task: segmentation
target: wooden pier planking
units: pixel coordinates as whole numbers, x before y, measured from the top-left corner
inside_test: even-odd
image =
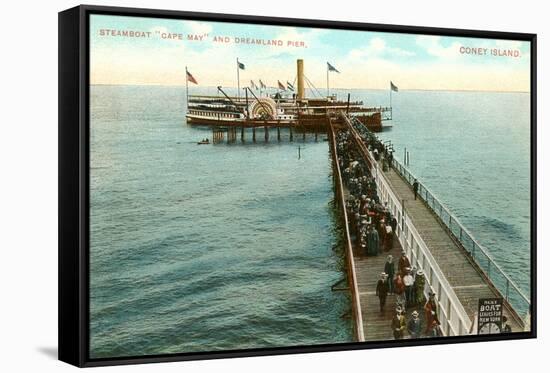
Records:
[[[396,269],[401,250],[401,246],[397,238],[394,238],[392,249],[387,252],[381,249],[381,253],[377,256],[366,256],[357,246],[353,245],[353,259],[355,264],[361,309],[365,341],[386,340],[392,340],[394,339],[391,327],[391,321],[395,313],[396,303],[396,296],[388,294],[385,307],[384,312],[380,313],[379,303],[379,299],[376,295],[376,287],[380,273],[384,271],[385,264],[388,254],[393,256]],[[347,201],[349,194],[345,188],[344,193]]]
[[[415,201],[412,187],[391,168],[384,174],[392,190],[399,199],[403,200],[406,212],[429,249],[467,313],[471,321],[475,321],[479,298],[489,298],[502,296],[491,283],[480,271],[476,264],[472,262],[465,251],[454,241],[435,215],[424,203],[420,198]],[[395,311],[395,295],[388,295],[384,312],[379,312],[379,300],[375,292],[379,275],[383,270],[387,255],[393,255],[396,266],[401,250],[399,240],[395,237],[393,249],[387,253],[383,251],[378,257],[367,257],[358,251],[357,247],[353,247],[353,258],[356,274],[364,336],[366,341],[385,340],[393,340],[393,333],[391,327],[391,320]],[[505,304],[504,314],[508,317],[508,322],[514,332],[523,331],[523,320],[519,319],[517,314]],[[423,319],[423,305],[418,305],[417,309]],[[408,308],[407,314],[408,321],[411,311],[415,308]],[[379,163],[379,170],[383,169]]]
[[[354,259],[356,267],[357,281],[359,290],[365,341],[384,340],[392,340],[394,339],[391,327],[391,321],[395,313],[396,303],[395,305],[396,295],[387,295],[386,304],[383,314],[379,310],[379,299],[376,295],[376,287],[379,275],[384,269],[384,265],[386,261],[387,255],[391,254],[394,258],[394,262],[397,270],[397,262],[401,252],[401,247],[397,239],[394,239],[394,244],[392,249],[388,252],[383,251],[377,256],[372,256],[366,257],[363,253],[359,253],[356,247],[354,250]]]
[[[436,217],[420,198],[414,200],[414,192],[407,182],[392,169],[384,173],[394,193],[401,199],[405,201],[405,210],[428,246],[431,252],[469,316],[471,320],[474,320],[479,298],[496,297],[501,296],[478,270],[461,247],[450,237],[446,229],[441,225]],[[523,331],[522,321],[506,306],[504,312],[513,331]]]

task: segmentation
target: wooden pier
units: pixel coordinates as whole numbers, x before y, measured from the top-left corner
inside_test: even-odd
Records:
[[[249,141],[255,142],[260,141],[267,142],[275,140],[279,142],[288,139],[291,143],[299,133],[302,142],[306,140],[307,135],[313,137],[315,141],[319,141],[319,135],[323,136],[322,138],[326,140],[327,130],[328,126],[324,124],[303,126],[305,125],[265,125],[261,125],[240,127],[234,126],[212,126],[212,143],[216,144],[225,143],[234,143],[239,138],[242,143]]]
[[[381,165],[374,158],[351,123],[350,119],[342,112],[343,121],[350,132],[357,148],[375,177],[378,192],[382,200],[387,202],[391,212],[399,220],[392,250],[375,257],[367,257],[355,250],[349,230],[349,223],[345,207],[347,192],[342,182],[342,175],[338,162],[337,148],[335,144],[336,128],[331,124],[329,130],[329,138],[334,164],[334,179],[337,205],[342,209],[346,227],[345,233],[348,268],[348,279],[352,300],[352,307],[356,339],[360,341],[393,339],[391,320],[395,312],[395,295],[388,295],[385,311],[381,313],[379,309],[379,300],[375,293],[376,285],[388,254],[398,259],[402,248],[406,251],[412,265],[423,270],[426,275],[425,295],[430,291],[437,293],[438,311],[443,335],[469,335],[476,316],[479,298],[504,298],[477,264],[455,240],[433,212],[420,198],[415,199],[411,186],[392,168],[384,172]],[[524,331],[523,320],[506,301],[504,312],[513,331]],[[418,312],[423,315],[422,304]]]

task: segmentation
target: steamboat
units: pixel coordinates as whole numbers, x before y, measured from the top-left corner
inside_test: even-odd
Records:
[[[362,101],[351,101],[349,93],[346,100],[339,100],[335,94],[327,97],[306,97],[304,67],[304,61],[298,58],[296,79],[297,85],[295,94],[284,90],[279,90],[273,94],[259,94],[249,87],[244,88],[244,93],[238,97],[230,96],[219,86],[217,96],[195,95],[188,95],[188,108],[186,116],[188,125],[208,125],[227,128],[234,127],[289,127],[304,131],[311,130],[317,131],[321,127],[326,127],[330,120],[337,124],[341,119],[341,112],[357,119],[371,130],[378,131],[391,124],[391,107],[366,107]]]

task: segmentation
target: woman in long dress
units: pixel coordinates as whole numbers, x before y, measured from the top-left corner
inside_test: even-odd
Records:
[[[414,288],[415,299],[415,304],[420,305],[425,304],[426,300],[424,293],[425,283],[425,278],[423,270],[419,270],[416,275],[415,278]]]

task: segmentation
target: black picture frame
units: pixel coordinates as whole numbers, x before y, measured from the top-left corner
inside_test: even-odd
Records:
[[[59,360],[81,367],[224,358],[350,350],[425,345],[535,338],[537,331],[536,235],[537,197],[536,151],[537,95],[537,34],[375,24],[335,21],[267,17],[160,10],[81,5],[59,13],[59,178],[59,244],[58,249],[59,271]],[[510,334],[451,337],[413,340],[331,344],[310,346],[269,348],[147,356],[129,356],[121,358],[93,359],[89,357],[88,329],[89,325],[88,301],[89,269],[89,91],[89,18],[90,14],[99,14],[154,17],[193,20],[323,28],[467,37],[472,38],[492,38],[527,41],[531,47],[531,108],[531,252],[532,316],[531,331]]]

